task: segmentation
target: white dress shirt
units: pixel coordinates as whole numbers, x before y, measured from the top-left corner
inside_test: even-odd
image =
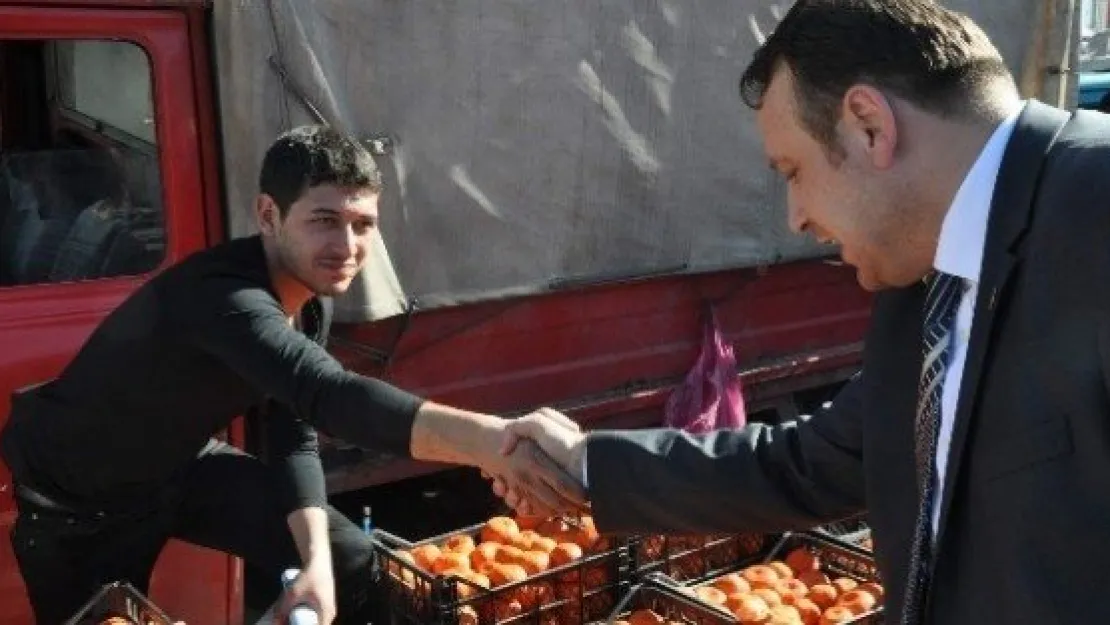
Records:
[[[997,179],[1004,153],[1025,103],[1023,101],[994,131],[960,186],[943,221],[933,267],[942,272],[962,278],[964,288],[957,310],[951,353],[943,384],[941,404],[941,416],[935,461],[937,479],[932,510],[933,537],[937,535],[945,474],[955,415],[973,322],[975,302],[978,290],[989,215]],[[581,467],[583,482],[587,486],[587,457],[583,454]]]
[[[944,376],[941,403],[941,416],[935,461],[937,478],[932,510],[933,537],[937,535],[945,475],[956,410],[966,358],[967,348],[973,325],[974,309],[980,278],[989,215],[996,182],[1005,150],[1024,106],[1024,102],[996,128],[962,183],[943,221],[933,267],[939,271],[962,278],[964,289],[957,309],[949,364]]]

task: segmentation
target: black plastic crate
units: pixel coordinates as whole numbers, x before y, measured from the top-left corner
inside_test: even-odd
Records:
[[[380,530],[374,531],[376,546],[380,554],[394,623],[446,625],[536,625],[577,624],[606,618],[629,589],[627,551],[622,545],[583,555],[581,559],[531,576],[524,580],[488,589],[462,577],[454,575],[434,575],[417,567],[400,553],[428,544],[443,545],[449,538],[465,535],[480,543],[479,535],[484,523],[414,543]]]
[[[648,610],[669,621],[692,625],[736,625],[737,621],[729,614],[702,603],[689,594],[689,590],[677,586],[671,581],[659,575],[649,575],[645,580],[632,588],[605,622],[612,623],[622,622],[641,610]],[[599,624],[603,621],[595,621],[589,625]]]
[[[881,580],[871,553],[855,545],[817,531],[788,533],[778,538],[758,559],[741,563],[732,569],[689,585],[693,587],[711,585],[722,576],[743,570],[754,564],[785,560],[789,554],[800,548],[805,550],[818,558],[820,571],[832,580],[843,577],[849,578],[860,584],[865,583],[875,583],[881,585]],[[884,622],[882,616],[882,597],[877,597],[877,601],[873,609],[845,623],[856,625],[880,625]]]
[[[65,625],[98,625],[111,617],[120,617],[128,619],[133,625],[174,625],[174,621],[170,618],[149,600],[128,583],[116,582],[105,586],[98,591]]]
[[[753,533],[701,536],[653,535],[633,537],[626,542],[631,561],[633,581],[640,581],[657,572],[672,580],[682,582],[695,581],[714,577],[723,572],[734,570],[740,564],[749,562],[763,555],[769,546],[774,544],[778,536]]]

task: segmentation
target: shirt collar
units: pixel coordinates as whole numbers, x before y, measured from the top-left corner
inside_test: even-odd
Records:
[[[979,282],[989,216],[996,183],[1004,154],[1019,117],[1025,105],[1024,101],[994,131],[960,186],[943,221],[934,262],[934,269],[975,283]]]

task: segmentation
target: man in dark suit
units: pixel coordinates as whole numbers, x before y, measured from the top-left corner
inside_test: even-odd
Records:
[[[1101,187],[1110,177],[1110,117],[1089,111],[1072,115],[1035,101],[1022,101],[995,47],[969,18],[922,0],[799,0],[757,54],[740,82],[744,101],[755,109],[770,164],[788,180],[790,226],[841,246],[843,259],[857,269],[860,285],[877,293],[861,371],[826,410],[790,423],[694,436],[671,430],[577,433],[533,415],[511,427],[517,436],[532,438],[587,483],[598,528],[603,531],[778,531],[811,526],[865,512],[873,529],[876,556],[887,590],[888,622],[941,624],[1108,623],[1110,614],[1098,568],[1110,558],[1110,212]],[[527,506],[516,492],[507,492],[511,504]]]

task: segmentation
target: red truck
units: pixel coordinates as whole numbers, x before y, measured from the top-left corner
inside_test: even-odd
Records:
[[[0,361],[0,424],[6,418],[10,392],[58,373],[99,320],[144,280],[190,253],[241,233],[235,208],[254,182],[234,176],[237,166],[252,172],[257,163],[243,163],[237,136],[245,119],[228,104],[233,97],[251,101],[247,91],[229,93],[229,84],[251,77],[227,71],[217,52],[229,42],[226,20],[252,10],[319,11],[325,23],[342,1],[312,3],[182,0],[4,0],[0,2]],[[572,257],[590,256],[589,271],[549,271],[545,289],[511,276],[472,289],[428,286],[425,272],[437,270],[400,251],[397,271],[409,285],[405,293],[456,292],[429,305],[407,296],[401,312],[337,324],[333,352],[350,367],[450,404],[507,414],[546,404],[565,410],[586,427],[642,427],[660,424],[663,402],[688,371],[699,352],[703,314],[711,305],[727,338],[735,347],[750,417],[788,419],[824,399],[858,367],[870,301],[849,271],[822,249],[759,259],[737,253],[729,262],[629,263],[570,244]],[[243,623],[244,568],[236,558],[174,543],[158,562],[151,597],[170,614],[193,624]],[[348,449],[332,440],[325,452],[330,491],[348,494],[445,469]],[[636,176],[652,168],[650,150],[637,152],[628,130],[640,123],[605,78],[605,63],[587,58],[574,66],[581,80],[573,88],[604,117],[592,121],[623,146]],[[0,625],[21,625],[32,620],[6,534],[15,516],[9,475],[0,468]],[[265,71],[302,110],[284,115],[288,124],[299,114],[342,120],[343,106],[322,99],[288,52]],[[678,56],[667,61],[660,29],[674,17],[665,11],[622,31],[624,48],[651,40],[655,62],[639,48],[628,55],[657,78],[683,64]],[[507,209],[479,188],[476,163],[440,168],[454,188],[503,221],[531,190],[523,187]],[[381,9],[375,19],[394,35],[428,42],[410,15],[387,12],[417,10],[367,1],[360,10]],[[763,222],[780,229],[784,214],[764,198],[781,195],[759,161],[761,198],[733,198],[738,210],[767,212]],[[421,146],[418,127],[395,137],[386,132],[372,140],[384,162],[402,162]],[[500,254],[510,241],[476,223],[465,259]],[[400,176],[391,170],[389,194],[403,188],[407,198],[383,207],[436,204],[436,196],[417,199],[419,170]],[[734,96],[735,71],[724,76],[734,118],[710,123],[741,128],[749,154],[759,150]],[[708,186],[723,184],[702,166],[683,185]],[[383,116],[421,116],[419,97]],[[239,421],[228,436],[249,448],[248,425]],[[518,51],[557,40],[549,33],[518,44]],[[516,114],[463,107],[457,117]],[[606,170],[598,160],[598,177],[629,176],[628,169]],[[509,145],[505,161],[531,154],[525,147]],[[544,26],[533,18],[517,24],[532,33]],[[241,140],[264,146],[273,136],[252,135]],[[324,74],[335,59],[318,49]],[[427,226],[396,237],[429,237]],[[647,100],[659,95],[657,80],[644,91]],[[359,26],[330,24],[349,37]],[[573,149],[549,153],[556,164]],[[493,19],[490,32],[512,32]],[[679,102],[674,90],[657,102]],[[385,243],[393,245],[387,211]],[[635,210],[634,202],[620,201],[621,211]],[[347,64],[374,64],[374,56]]]

